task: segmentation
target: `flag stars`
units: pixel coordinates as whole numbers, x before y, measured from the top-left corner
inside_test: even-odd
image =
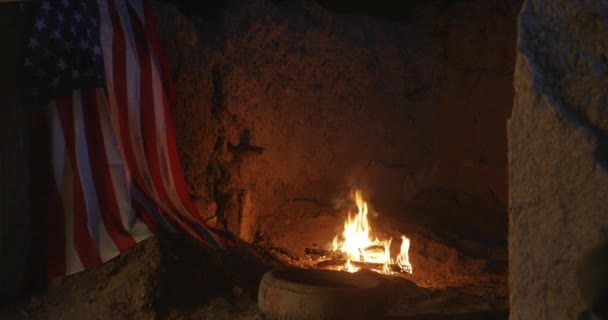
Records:
[[[93,52],[95,56],[101,56],[101,48],[97,45],[96,44],[93,48]]]
[[[26,40],[27,52],[22,61],[22,67],[27,73],[27,79],[31,82],[26,93],[36,100],[45,99],[58,93],[58,90],[72,86],[77,88],[103,85],[103,64],[102,59],[104,52],[100,42],[98,28],[100,24],[100,19],[93,5],[84,1],[64,0],[39,0],[38,15],[33,22],[33,34]]]
[[[51,39],[56,39],[56,40],[61,38],[61,35],[59,30],[57,29],[55,30],[54,30],[50,36]]]
[[[57,64],[57,68],[61,71],[63,72],[67,67],[67,64],[62,60],[64,59],[59,59],[58,63]]]
[[[35,28],[39,31],[43,30],[46,26],[43,19],[38,19],[35,24]]]
[[[50,5],[49,1],[43,1],[42,6],[41,4],[41,9],[43,9],[45,11],[49,11],[51,9],[51,5]]]

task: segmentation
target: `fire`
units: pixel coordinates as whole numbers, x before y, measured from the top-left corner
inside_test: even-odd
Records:
[[[342,266],[342,270],[350,272],[355,272],[359,270],[362,263],[381,273],[392,274],[396,266],[402,272],[412,273],[412,266],[409,261],[409,257],[408,253],[410,244],[410,240],[406,237],[402,235],[402,240],[400,252],[394,259],[391,257],[390,248],[392,238],[381,240],[372,236],[372,230],[368,218],[368,204],[363,198],[361,190],[356,190],[354,194],[356,204],[358,209],[358,213],[352,217],[350,211],[344,224],[344,230],[341,238],[337,235],[333,238],[332,247],[333,251],[339,251],[346,256],[346,263]]]

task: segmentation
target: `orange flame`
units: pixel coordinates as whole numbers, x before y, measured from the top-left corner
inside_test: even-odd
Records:
[[[372,231],[368,218],[368,207],[367,203],[363,198],[361,190],[356,190],[354,194],[358,212],[355,216],[351,216],[350,211],[345,222],[342,237],[336,235],[332,242],[332,247],[334,251],[338,250],[346,255],[347,261],[341,270],[351,272],[355,272],[360,269],[351,263],[351,261],[365,262],[382,265],[382,269],[377,271],[383,273],[389,274],[393,273],[389,265],[396,265],[400,267],[402,271],[412,274],[412,267],[410,263],[408,254],[410,243],[409,239],[402,235],[402,241],[400,253],[396,257],[396,261],[391,258],[390,247],[393,238],[380,240],[376,237],[371,237]]]

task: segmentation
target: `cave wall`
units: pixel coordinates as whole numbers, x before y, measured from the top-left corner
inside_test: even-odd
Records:
[[[509,238],[510,288],[511,319],[574,319],[584,309],[575,280],[576,267],[584,252],[608,238],[608,171],[608,153],[606,147],[608,124],[606,113],[608,63],[606,57],[608,21],[605,15],[608,10],[608,4],[602,1],[549,1],[527,0],[519,17],[519,33],[515,79],[515,102],[509,125],[510,202],[509,206],[510,226]]]
[[[426,190],[441,189],[452,197],[483,197],[497,210],[471,216],[464,209],[457,218],[481,223],[477,228],[490,228],[491,237],[506,238],[506,143],[505,122],[511,107],[516,15],[520,1],[485,1],[437,2],[416,6],[406,19],[394,20],[357,14],[336,14],[311,1],[236,1],[227,1],[226,7],[204,18],[186,17],[171,5],[156,2],[157,22],[176,81],[178,102],[174,112],[179,150],[189,187],[197,207],[210,224],[227,229],[250,241],[260,236],[263,223],[290,214],[281,211],[286,203],[300,200],[335,208],[353,186],[362,187],[373,201],[407,203]]]

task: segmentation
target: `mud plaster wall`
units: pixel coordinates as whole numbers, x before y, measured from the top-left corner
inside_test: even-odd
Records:
[[[601,1],[527,1],[519,17],[519,33],[515,83],[515,103],[509,126],[510,203],[509,208],[510,223],[509,244],[511,319],[573,319],[584,309],[575,280],[576,265],[586,251],[608,237],[608,185],[606,140],[608,129],[606,111],[608,63],[606,57],[608,21],[603,13],[608,12],[608,5]]]
[[[269,219],[286,219],[290,213],[279,210],[285,203],[301,200],[329,207],[338,205],[352,187],[359,186],[376,202],[406,203],[428,190],[440,189],[451,196],[481,197],[490,201],[498,215],[477,215],[473,220],[489,225],[506,223],[505,205],[507,200],[505,122],[512,104],[512,74],[518,1],[464,1],[449,5],[442,1],[417,6],[405,20],[397,21],[354,14],[335,14],[310,1],[288,1],[278,6],[269,1],[228,1],[225,8],[206,18],[186,17],[172,5],[155,3],[160,34],[176,81],[178,102],[174,111],[180,155],[191,193],[199,210],[209,223],[229,230],[252,242],[263,235],[263,223]],[[504,240],[503,226],[493,236]]]

